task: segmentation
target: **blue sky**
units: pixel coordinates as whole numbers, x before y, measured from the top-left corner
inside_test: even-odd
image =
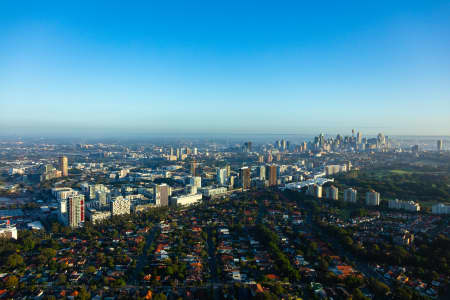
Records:
[[[349,132],[353,127],[369,135],[381,131],[392,134],[450,135],[450,3],[445,1],[179,1],[37,1],[0,1],[0,133],[37,134],[54,134],[95,132],[124,133],[293,133],[300,134]]]

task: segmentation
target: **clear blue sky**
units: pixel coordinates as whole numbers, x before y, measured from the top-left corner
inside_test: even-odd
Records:
[[[349,132],[353,127],[368,135],[381,131],[390,134],[450,135],[450,1],[157,1],[69,1],[0,1],[0,133],[44,134],[88,131],[158,133],[288,133]]]

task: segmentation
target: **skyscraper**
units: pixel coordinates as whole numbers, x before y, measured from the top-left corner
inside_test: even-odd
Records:
[[[260,165],[262,166],[259,166],[258,171],[258,176],[260,180],[266,180],[266,167],[264,165]]]
[[[68,176],[68,158],[66,156],[63,156],[59,157],[59,168],[61,172],[61,175],[65,177],[66,176]]]
[[[190,171],[192,176],[196,176],[196,170],[197,164],[196,160],[194,160],[191,162]]]
[[[250,169],[247,167],[243,167],[240,169],[241,185],[243,190],[251,188],[250,187]]]
[[[437,141],[437,151],[442,151],[443,149],[443,140],[441,139]]]
[[[68,225],[73,228],[80,227],[84,223],[85,219],[85,206],[84,195],[75,195],[68,198]]]
[[[226,184],[227,174],[227,169],[225,168],[221,168],[217,169],[217,175],[216,173],[217,183],[222,186]]]
[[[362,142],[362,135],[359,131],[357,134],[357,144],[361,144]]]
[[[267,168],[268,174],[269,186],[276,186],[277,184],[277,166],[275,165],[268,165]]]
[[[168,200],[169,194],[169,186],[166,184],[159,184],[161,185],[156,184],[153,188],[154,192],[154,197],[156,206],[168,206],[169,202]]]

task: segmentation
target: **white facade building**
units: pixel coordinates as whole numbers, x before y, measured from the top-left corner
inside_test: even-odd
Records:
[[[190,184],[196,186],[197,188],[201,188],[202,185],[201,178],[202,177],[196,176],[190,178]]]
[[[9,220],[7,220],[7,221],[1,224],[0,225],[0,238],[6,238],[13,239],[17,240],[18,236],[17,232],[17,228],[15,226],[11,225],[10,224]]]
[[[183,195],[175,197],[172,197],[170,200],[170,205],[174,205],[175,206],[179,205],[184,206],[193,204],[198,203],[202,200],[202,194],[193,194],[189,195]]]
[[[112,216],[117,215],[130,214],[131,208],[131,201],[127,198],[122,197],[124,196],[118,196],[113,199],[110,204],[110,208],[111,214]]]
[[[435,214],[450,214],[450,205],[441,203],[438,203],[432,206],[432,213]]]
[[[379,206],[380,204],[380,194],[377,192],[373,190],[370,191],[366,193],[366,197],[365,201],[366,205],[371,206]]]
[[[219,187],[215,188],[203,188],[202,191],[203,195],[207,197],[212,197],[226,194],[227,192],[227,188],[225,187]]]
[[[389,200],[388,204],[389,208],[394,209],[402,209],[413,212],[417,212],[420,211],[420,207],[419,203],[412,201],[404,201],[397,199],[393,200]]]
[[[352,188],[348,188],[344,190],[344,201],[347,202],[356,203],[357,199],[357,190]]]

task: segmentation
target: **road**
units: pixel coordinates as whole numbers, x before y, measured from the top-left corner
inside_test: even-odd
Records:
[[[159,231],[159,227],[158,226],[154,226],[147,235],[146,238],[146,243],[144,247],[141,255],[137,258],[136,267],[133,273],[130,277],[130,281],[128,282],[132,282],[135,284],[139,284],[139,275],[142,271],[145,266],[147,262],[147,251],[151,245],[152,244],[157,232]]]

